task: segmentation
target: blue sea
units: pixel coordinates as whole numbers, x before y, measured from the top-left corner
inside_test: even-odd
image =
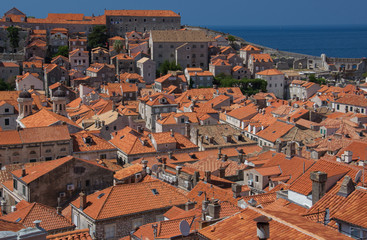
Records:
[[[315,56],[319,56],[323,53],[330,57],[360,58],[367,57],[367,26],[308,26],[264,27],[250,27],[246,26],[242,27],[218,26],[206,26],[210,29],[241,37],[247,41],[250,42],[280,50],[306,54]]]

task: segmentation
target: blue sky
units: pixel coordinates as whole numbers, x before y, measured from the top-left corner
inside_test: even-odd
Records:
[[[222,25],[254,26],[258,25],[267,26],[273,25],[277,26],[298,25],[367,25],[367,15],[365,12],[367,8],[367,0],[309,0],[305,1],[291,0],[236,0],[224,1],[214,0],[210,1],[204,0],[137,0],[130,1],[122,0],[65,0],[56,2],[48,0],[3,0],[0,6],[1,11],[1,15],[8,10],[15,6],[28,15],[38,17],[44,17],[49,13],[83,13],[87,15],[95,14],[96,15],[103,14],[104,9],[169,9],[181,14],[183,24],[195,25],[199,26]]]

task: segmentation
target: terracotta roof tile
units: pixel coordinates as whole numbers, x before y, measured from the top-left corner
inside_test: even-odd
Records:
[[[89,229],[88,228],[86,229],[76,230],[67,232],[59,233],[60,234],[51,235],[47,236],[47,239],[54,240],[92,240],[92,238],[89,233]]]
[[[156,209],[167,208],[172,206],[181,205],[187,202],[187,198],[182,194],[177,191],[175,187],[160,181],[153,181],[149,182],[117,185],[110,187],[87,196],[87,207],[82,211],[95,220],[98,220],[126,215],[136,213],[148,211]],[[75,208],[79,208],[79,198],[71,203]],[[158,193],[154,195],[154,188]]]

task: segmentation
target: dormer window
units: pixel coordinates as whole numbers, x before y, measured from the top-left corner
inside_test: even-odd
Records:
[[[168,101],[164,98],[163,97],[160,101],[160,103],[166,103]]]
[[[88,136],[84,138],[83,137],[84,143],[88,144],[92,144],[93,141],[92,137]]]

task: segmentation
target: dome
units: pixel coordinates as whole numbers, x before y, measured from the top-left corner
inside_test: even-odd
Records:
[[[24,90],[19,94],[19,98],[32,98],[31,94],[27,91]]]
[[[59,89],[55,91],[52,95],[54,97],[66,97],[66,93],[62,90],[59,88],[57,88]]]

